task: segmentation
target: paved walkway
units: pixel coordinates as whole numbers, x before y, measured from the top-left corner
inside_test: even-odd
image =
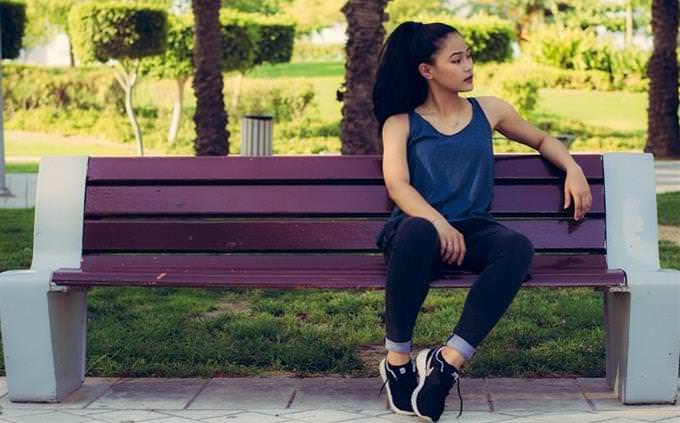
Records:
[[[385,393],[377,397],[382,382],[377,378],[298,378],[275,377],[271,378],[218,378],[212,379],[190,378],[135,378],[127,379],[87,378],[83,386],[63,402],[54,404],[12,403],[7,399],[5,378],[0,378],[0,422],[44,423],[75,423],[98,422],[121,423],[144,422],[183,423],[196,422],[223,423],[297,422],[318,423],[344,422],[379,423],[421,421],[415,417],[395,415],[385,408]],[[440,422],[525,422],[529,423],[598,422],[622,423],[647,422],[680,423],[680,401],[674,405],[657,405],[627,406],[620,404],[601,378],[555,378],[531,379],[509,378],[462,378],[461,389],[464,401],[464,415],[457,421],[458,400],[455,390],[448,396],[447,409]]]
[[[25,173],[12,173],[6,175],[6,183],[13,197],[6,197],[0,196],[0,208],[21,208],[34,207],[35,203],[35,189],[37,181],[37,174]],[[657,193],[661,192],[680,191],[680,161],[655,161],[655,170],[657,186]]]

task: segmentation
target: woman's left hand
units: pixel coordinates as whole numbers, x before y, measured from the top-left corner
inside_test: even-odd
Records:
[[[564,209],[568,208],[571,203],[571,196],[573,196],[574,206],[574,219],[578,221],[580,219],[590,210],[592,203],[592,198],[591,191],[586,178],[579,166],[568,168],[564,186],[564,194],[565,200],[564,205]]]

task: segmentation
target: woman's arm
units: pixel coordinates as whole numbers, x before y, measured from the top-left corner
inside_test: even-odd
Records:
[[[575,207],[574,219],[579,221],[592,206],[592,196],[587,180],[580,167],[569,153],[566,147],[557,139],[549,135],[540,129],[530,124],[519,115],[512,105],[497,97],[488,97],[488,101],[495,124],[495,129],[508,138],[519,142],[533,148],[555,165],[566,172],[566,178],[564,188],[564,208],[569,207],[572,195]]]
[[[441,220],[446,220],[443,216],[423,198],[421,194],[410,184],[410,178],[407,161],[407,140],[409,129],[408,116],[404,114],[389,116],[384,125],[382,133],[383,145],[383,175],[389,196],[406,215],[422,217],[430,221],[434,224]]]

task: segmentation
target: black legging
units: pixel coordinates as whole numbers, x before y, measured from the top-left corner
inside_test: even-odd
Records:
[[[457,349],[467,360],[473,356],[477,347],[504,314],[526,277],[534,254],[534,246],[526,236],[510,229],[500,223],[480,218],[472,218],[451,223],[465,237],[466,253],[461,265],[444,263],[440,253],[440,238],[434,226],[429,220],[419,217],[406,216],[398,224],[395,229],[386,235],[386,244],[383,252],[388,269],[385,293],[386,319],[386,349],[399,352],[410,352],[412,335],[417,315],[428,292],[431,281],[437,278],[443,267],[480,272],[468,293],[460,318],[446,344]]]

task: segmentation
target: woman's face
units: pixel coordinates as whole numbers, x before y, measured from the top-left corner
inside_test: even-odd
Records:
[[[442,41],[438,50],[433,59],[433,64],[427,64],[423,63],[419,65],[419,69],[422,75],[432,83],[439,85],[443,88],[456,92],[465,91],[471,91],[473,88],[472,74],[473,76],[473,62],[470,50],[460,35],[455,33],[449,33]]]

